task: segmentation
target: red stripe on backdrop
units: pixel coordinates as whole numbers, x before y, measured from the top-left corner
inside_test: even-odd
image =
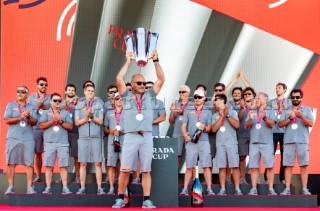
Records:
[[[222,0],[191,0],[195,2],[234,18],[285,39],[319,54],[320,54],[320,0],[309,0],[305,1],[299,0],[288,0],[284,1],[274,0],[230,0],[226,1]],[[284,2],[276,6],[275,2]],[[270,4],[276,7],[269,8]]]
[[[31,3],[35,1],[24,1],[20,0],[20,2],[8,4],[1,7],[2,20],[1,61],[1,76],[2,80],[1,87],[1,106],[0,111],[2,116],[8,102],[16,99],[16,95],[15,91],[18,85],[23,84],[27,85],[32,93],[36,93],[36,79],[41,76],[47,77],[49,86],[48,93],[56,92],[63,94],[67,73],[71,42],[71,36],[66,36],[68,23],[75,11],[75,4],[68,12],[62,25],[61,37],[61,41],[57,41],[57,28],[60,17],[67,6],[72,1],[68,0],[50,1],[45,1],[35,6],[23,9],[19,9],[19,5]],[[7,126],[1,118],[1,139],[0,152],[4,152]],[[4,153],[0,153],[0,168],[5,168],[5,164]],[[19,168],[18,171],[24,172],[24,168]]]

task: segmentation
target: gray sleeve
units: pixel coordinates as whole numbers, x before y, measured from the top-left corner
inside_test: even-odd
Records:
[[[4,114],[4,118],[8,118],[12,117],[13,113],[12,112],[12,107],[10,102],[8,105],[7,103],[6,109]]]
[[[183,115],[182,123],[188,123],[188,113],[191,111],[188,109],[186,110],[185,111]]]
[[[162,114],[166,114],[166,112],[163,101],[159,100],[159,114],[161,115]]]
[[[104,118],[104,126],[108,126],[107,127],[109,126],[109,122],[108,115],[110,113],[107,113]]]
[[[233,119],[238,120],[239,120],[238,115],[238,113],[234,110],[233,109],[230,113],[230,115]]]
[[[211,119],[211,123],[214,124],[218,121],[217,116],[219,116],[215,113],[216,114],[213,114]]]
[[[313,123],[314,121],[314,119],[311,108],[307,107],[307,111],[306,118],[312,121]]]

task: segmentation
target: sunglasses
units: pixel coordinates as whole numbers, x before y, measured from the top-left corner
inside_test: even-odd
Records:
[[[146,86],[145,89],[147,89],[151,88],[151,86],[147,87],[149,86]]]
[[[291,99],[301,99],[301,96],[291,96]]]
[[[253,94],[251,93],[246,93],[243,95],[247,96],[248,95],[249,96]]]
[[[39,83],[38,85],[42,86],[43,88],[43,86],[47,87],[49,85],[46,83]]]
[[[107,93],[112,94],[117,93],[117,91],[110,91]]]
[[[19,90],[18,88],[17,93],[21,93],[24,94],[28,92],[25,90]]]
[[[51,101],[56,102],[62,103],[61,102],[63,101],[58,99],[54,99]]]
[[[142,86],[140,85],[146,86],[147,83],[146,82],[136,81],[138,82],[134,82],[139,86]]]
[[[194,96],[194,99],[202,99],[204,97],[200,96],[196,96],[198,95]]]
[[[128,89],[128,91],[132,91],[132,89]]]
[[[115,98],[115,101],[117,101],[121,100],[121,98]]]
[[[223,89],[215,89],[214,92],[223,92]]]
[[[220,98],[215,98],[214,101],[223,100]]]
[[[183,94],[187,92],[188,91],[179,91],[179,94]]]

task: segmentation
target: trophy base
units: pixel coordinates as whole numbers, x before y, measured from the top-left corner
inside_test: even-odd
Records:
[[[136,60],[136,64],[139,66],[144,67],[147,63],[147,61],[141,60],[137,61]]]

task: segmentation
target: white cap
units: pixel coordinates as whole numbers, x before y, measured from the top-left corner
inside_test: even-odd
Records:
[[[203,90],[195,90],[194,95],[197,95],[203,97],[205,96]]]
[[[120,96],[119,92],[117,92],[114,94],[114,98],[119,97]]]

